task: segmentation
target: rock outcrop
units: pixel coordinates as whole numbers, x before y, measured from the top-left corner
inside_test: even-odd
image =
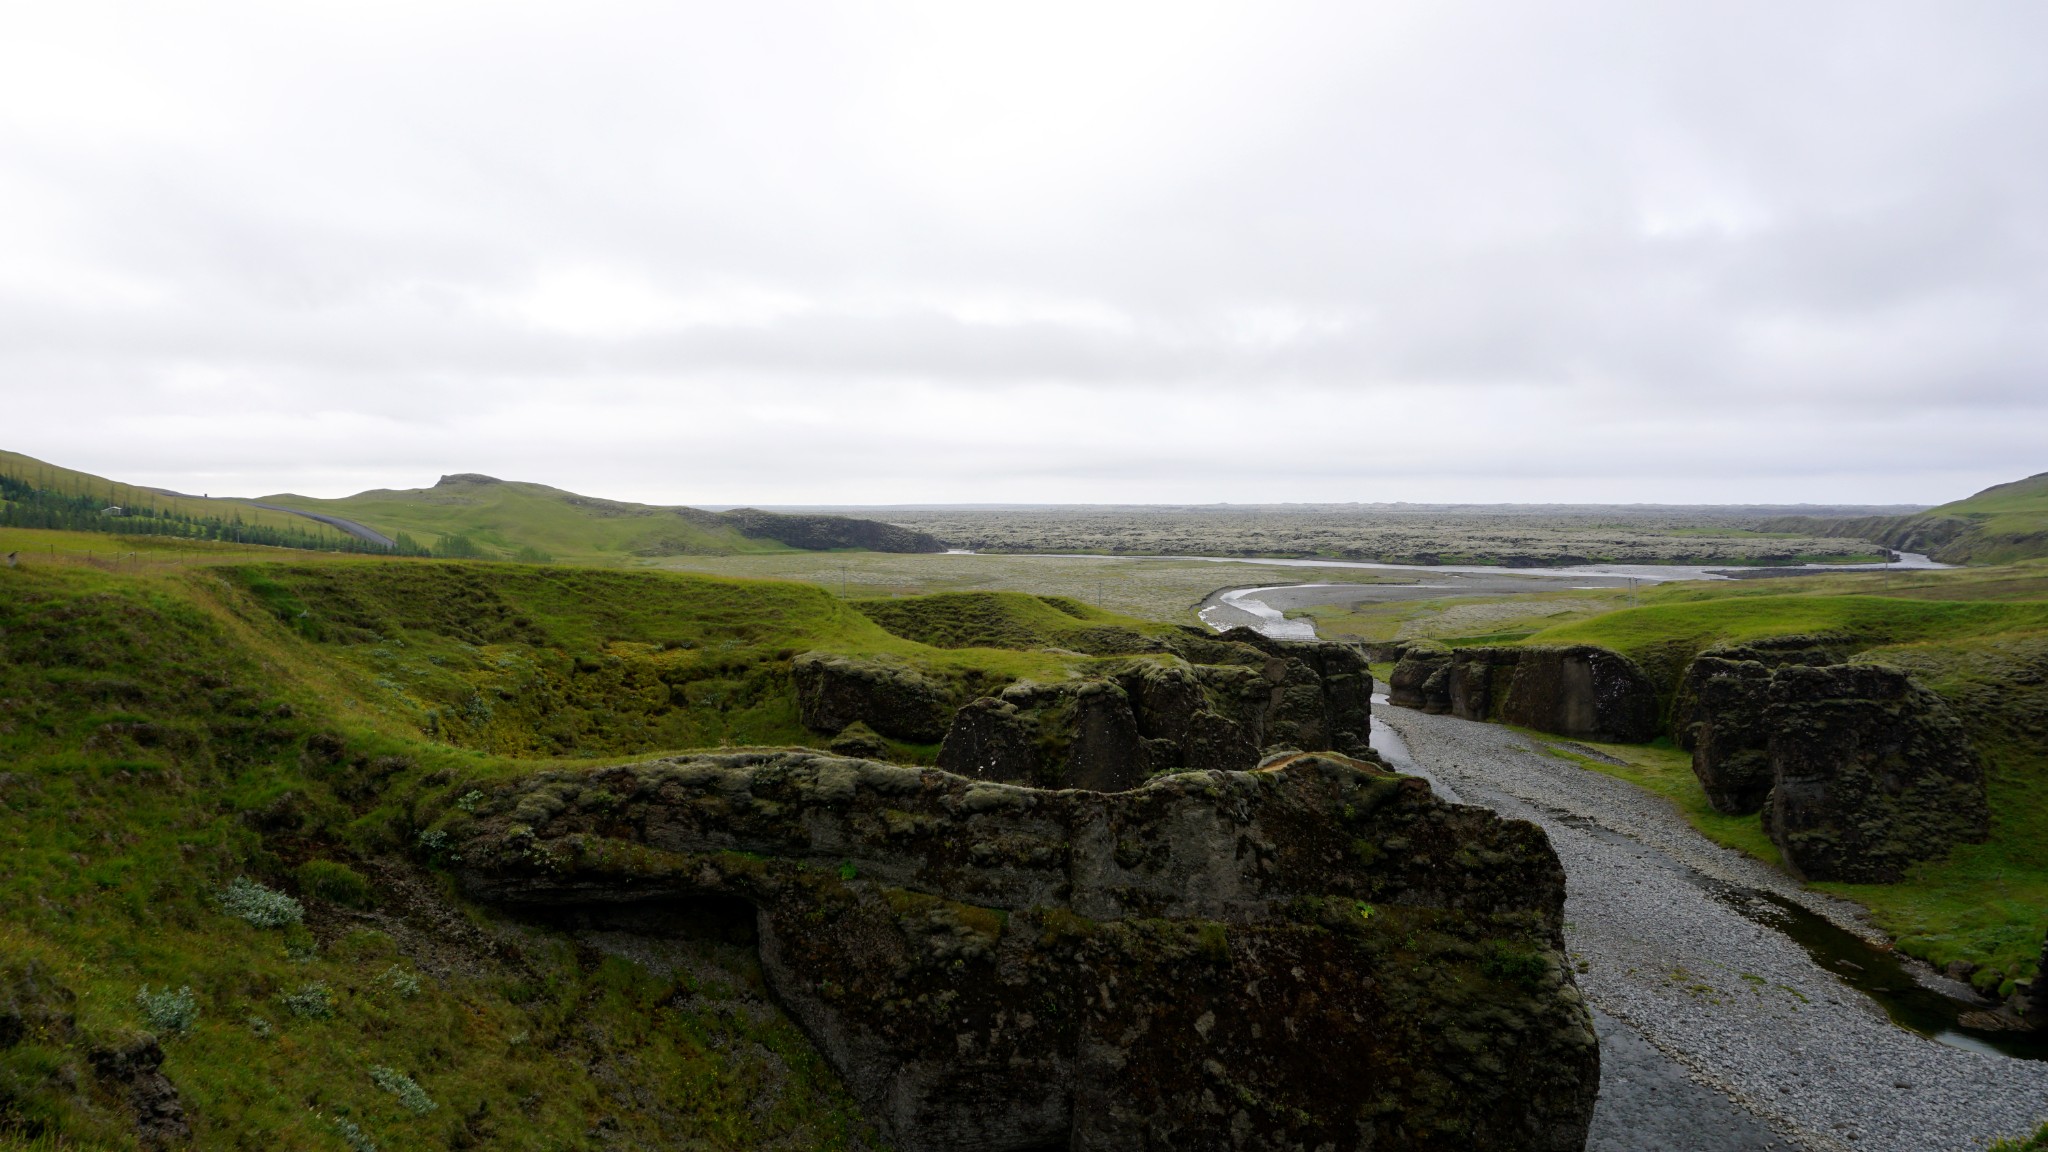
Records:
[[[1153,774],[1186,769],[1243,770],[1253,767],[1264,752],[1282,749],[1368,754],[1372,679],[1358,652],[1337,644],[1275,641],[1243,628],[1215,637],[1174,638],[1177,652],[1102,663],[1098,676],[1051,684],[1021,682],[967,704],[956,713],[938,756],[939,767],[969,777],[1043,787],[1118,791],[1136,786]]]
[[[1826,665],[1841,662],[1840,649],[1821,636],[1793,635],[1713,648],[1694,659],[1680,680],[1672,712],[1672,735],[1680,747],[1693,753],[1693,768],[1715,810],[1730,814],[1753,814],[1761,809],[1773,783],[1767,748],[1772,727],[1769,715],[1769,689],[1774,669],[1789,665]]]
[[[1037,790],[801,751],[695,755],[627,767],[545,773],[492,787],[471,814],[451,804],[439,817],[471,896],[537,914],[568,907],[642,926],[685,925],[706,902],[751,909],[767,984],[895,1146],[907,1152],[1184,1149],[1581,1149],[1598,1083],[1597,1045],[1562,952],[1563,871],[1536,826],[1436,800],[1425,782],[1340,756],[1293,755],[1257,772],[1181,772],[1123,793]]]
[[[1390,682],[1390,701],[1398,705],[1475,720],[1495,720],[1571,737],[1619,742],[1651,740],[1657,733],[1658,701],[1655,685],[1624,655],[1589,645],[1538,647],[1479,646],[1455,649],[1423,642],[1405,647]]]
[[[1767,749],[1774,783],[1763,809],[1763,826],[1794,868],[1806,879],[1877,883],[1897,881],[1912,862],[1943,857],[1956,843],[1981,842],[1989,836],[1989,816],[1982,768],[1956,716],[1940,698],[1896,669],[1870,664],[1822,666],[1792,665],[1778,669],[1771,677]]]
[[[883,661],[810,651],[797,657],[791,668],[801,722],[814,731],[834,735],[857,721],[880,735],[918,743],[936,742],[945,735],[954,705],[947,688],[915,670]]]
[[[1715,809],[1730,814],[1763,813],[1763,826],[1792,868],[1806,878],[1867,882],[1895,882],[1914,861],[1939,858],[1957,843],[1982,841],[1989,833],[1983,771],[1962,723],[1944,701],[1897,669],[1875,664],[1840,662],[1834,649],[1815,637],[1786,637],[1763,643],[1713,649],[1695,659],[1686,671],[1674,710],[1674,734],[1692,752],[1694,769]]]

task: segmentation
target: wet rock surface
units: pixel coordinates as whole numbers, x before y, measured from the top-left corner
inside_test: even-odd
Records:
[[[450,808],[440,824],[459,845],[465,890],[490,903],[535,910],[612,908],[683,925],[707,900],[751,909],[769,986],[900,1149],[1182,1148],[1580,1149],[1600,1069],[1589,1016],[1561,961],[1563,874],[1535,826],[1438,801],[1423,781],[1335,755],[1282,756],[1262,771],[1177,773],[1122,793],[1037,790],[801,751],[699,755],[587,772],[552,772],[497,787],[473,814]]]
[[[1657,733],[1658,699],[1654,684],[1625,656],[1594,646],[1510,647],[1477,646],[1454,649],[1422,641],[1406,645],[1392,675],[1390,700],[1397,705],[1472,720],[1496,720],[1566,736],[1624,742],[1648,740]]]

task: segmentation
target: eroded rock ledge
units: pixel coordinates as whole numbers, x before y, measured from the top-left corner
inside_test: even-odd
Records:
[[[1563,871],[1537,827],[1435,799],[1425,782],[1338,755],[1290,755],[1256,772],[1196,771],[1161,777],[1129,792],[1047,791],[795,750],[698,755],[601,770],[545,773],[502,786],[438,817],[466,891],[481,900],[523,909],[630,908],[641,923],[682,923],[704,900],[752,907],[761,959],[772,990],[899,1149],[920,1150],[1355,1149],[1581,1149],[1597,1089],[1598,1057],[1588,1014],[1562,961]]]

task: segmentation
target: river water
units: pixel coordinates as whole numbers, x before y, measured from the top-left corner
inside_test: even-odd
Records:
[[[1174,559],[1326,569],[1356,569],[1384,573],[1413,573],[1418,579],[1412,583],[1309,582],[1226,589],[1209,596],[1198,609],[1199,617],[1217,631],[1244,625],[1278,639],[1308,640],[1317,638],[1312,620],[1287,617],[1286,610],[1307,605],[1578,590],[1632,588],[1639,585],[1746,578],[1759,571],[1779,575],[1888,570],[1930,570],[1948,568],[1922,554],[1900,553],[1901,559],[1889,564],[1788,566],[1758,569],[1724,566],[1596,564],[1557,568],[1509,568],[1475,565],[1401,565],[1335,561],[1184,557]]]

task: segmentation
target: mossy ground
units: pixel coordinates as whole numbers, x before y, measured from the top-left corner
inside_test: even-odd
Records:
[[[324,616],[331,627],[390,627],[362,649],[410,637],[432,652],[486,652],[534,629],[549,642],[599,646],[621,642],[607,630],[675,623],[689,605],[553,575],[505,571],[527,625],[467,597],[461,566],[446,566],[447,592],[426,596],[436,566],[335,560],[336,570],[235,568],[141,573],[37,565],[0,571],[0,856],[0,1005],[27,1023],[0,1048],[0,1131],[116,1149],[136,1144],[119,1088],[95,1078],[88,1053],[122,1043],[145,1027],[137,992],[191,986],[199,1011],[190,1033],[164,1036],[165,1073],[177,1087],[201,1147],[345,1149],[337,1120],[357,1124],[383,1148],[842,1147],[864,1128],[849,1099],[797,1030],[764,1002],[748,951],[712,949],[665,972],[606,955],[571,935],[495,920],[459,902],[421,858],[409,807],[416,792],[531,769],[534,764],[423,738],[402,706],[351,694],[376,664],[351,665],[348,641],[313,639],[323,576],[342,582],[368,617]],[[810,640],[830,635],[904,646],[825,594],[772,585],[728,614],[703,603],[693,640],[720,660],[789,641],[750,633],[736,618],[782,620]],[[216,894],[238,875],[299,896],[305,924],[261,930],[225,913]],[[370,1078],[372,1067],[394,1068],[417,1081],[438,1107],[418,1116]],[[282,998],[312,982],[332,990],[332,1018],[294,1016]],[[367,892],[352,889],[336,865],[368,878]]]

